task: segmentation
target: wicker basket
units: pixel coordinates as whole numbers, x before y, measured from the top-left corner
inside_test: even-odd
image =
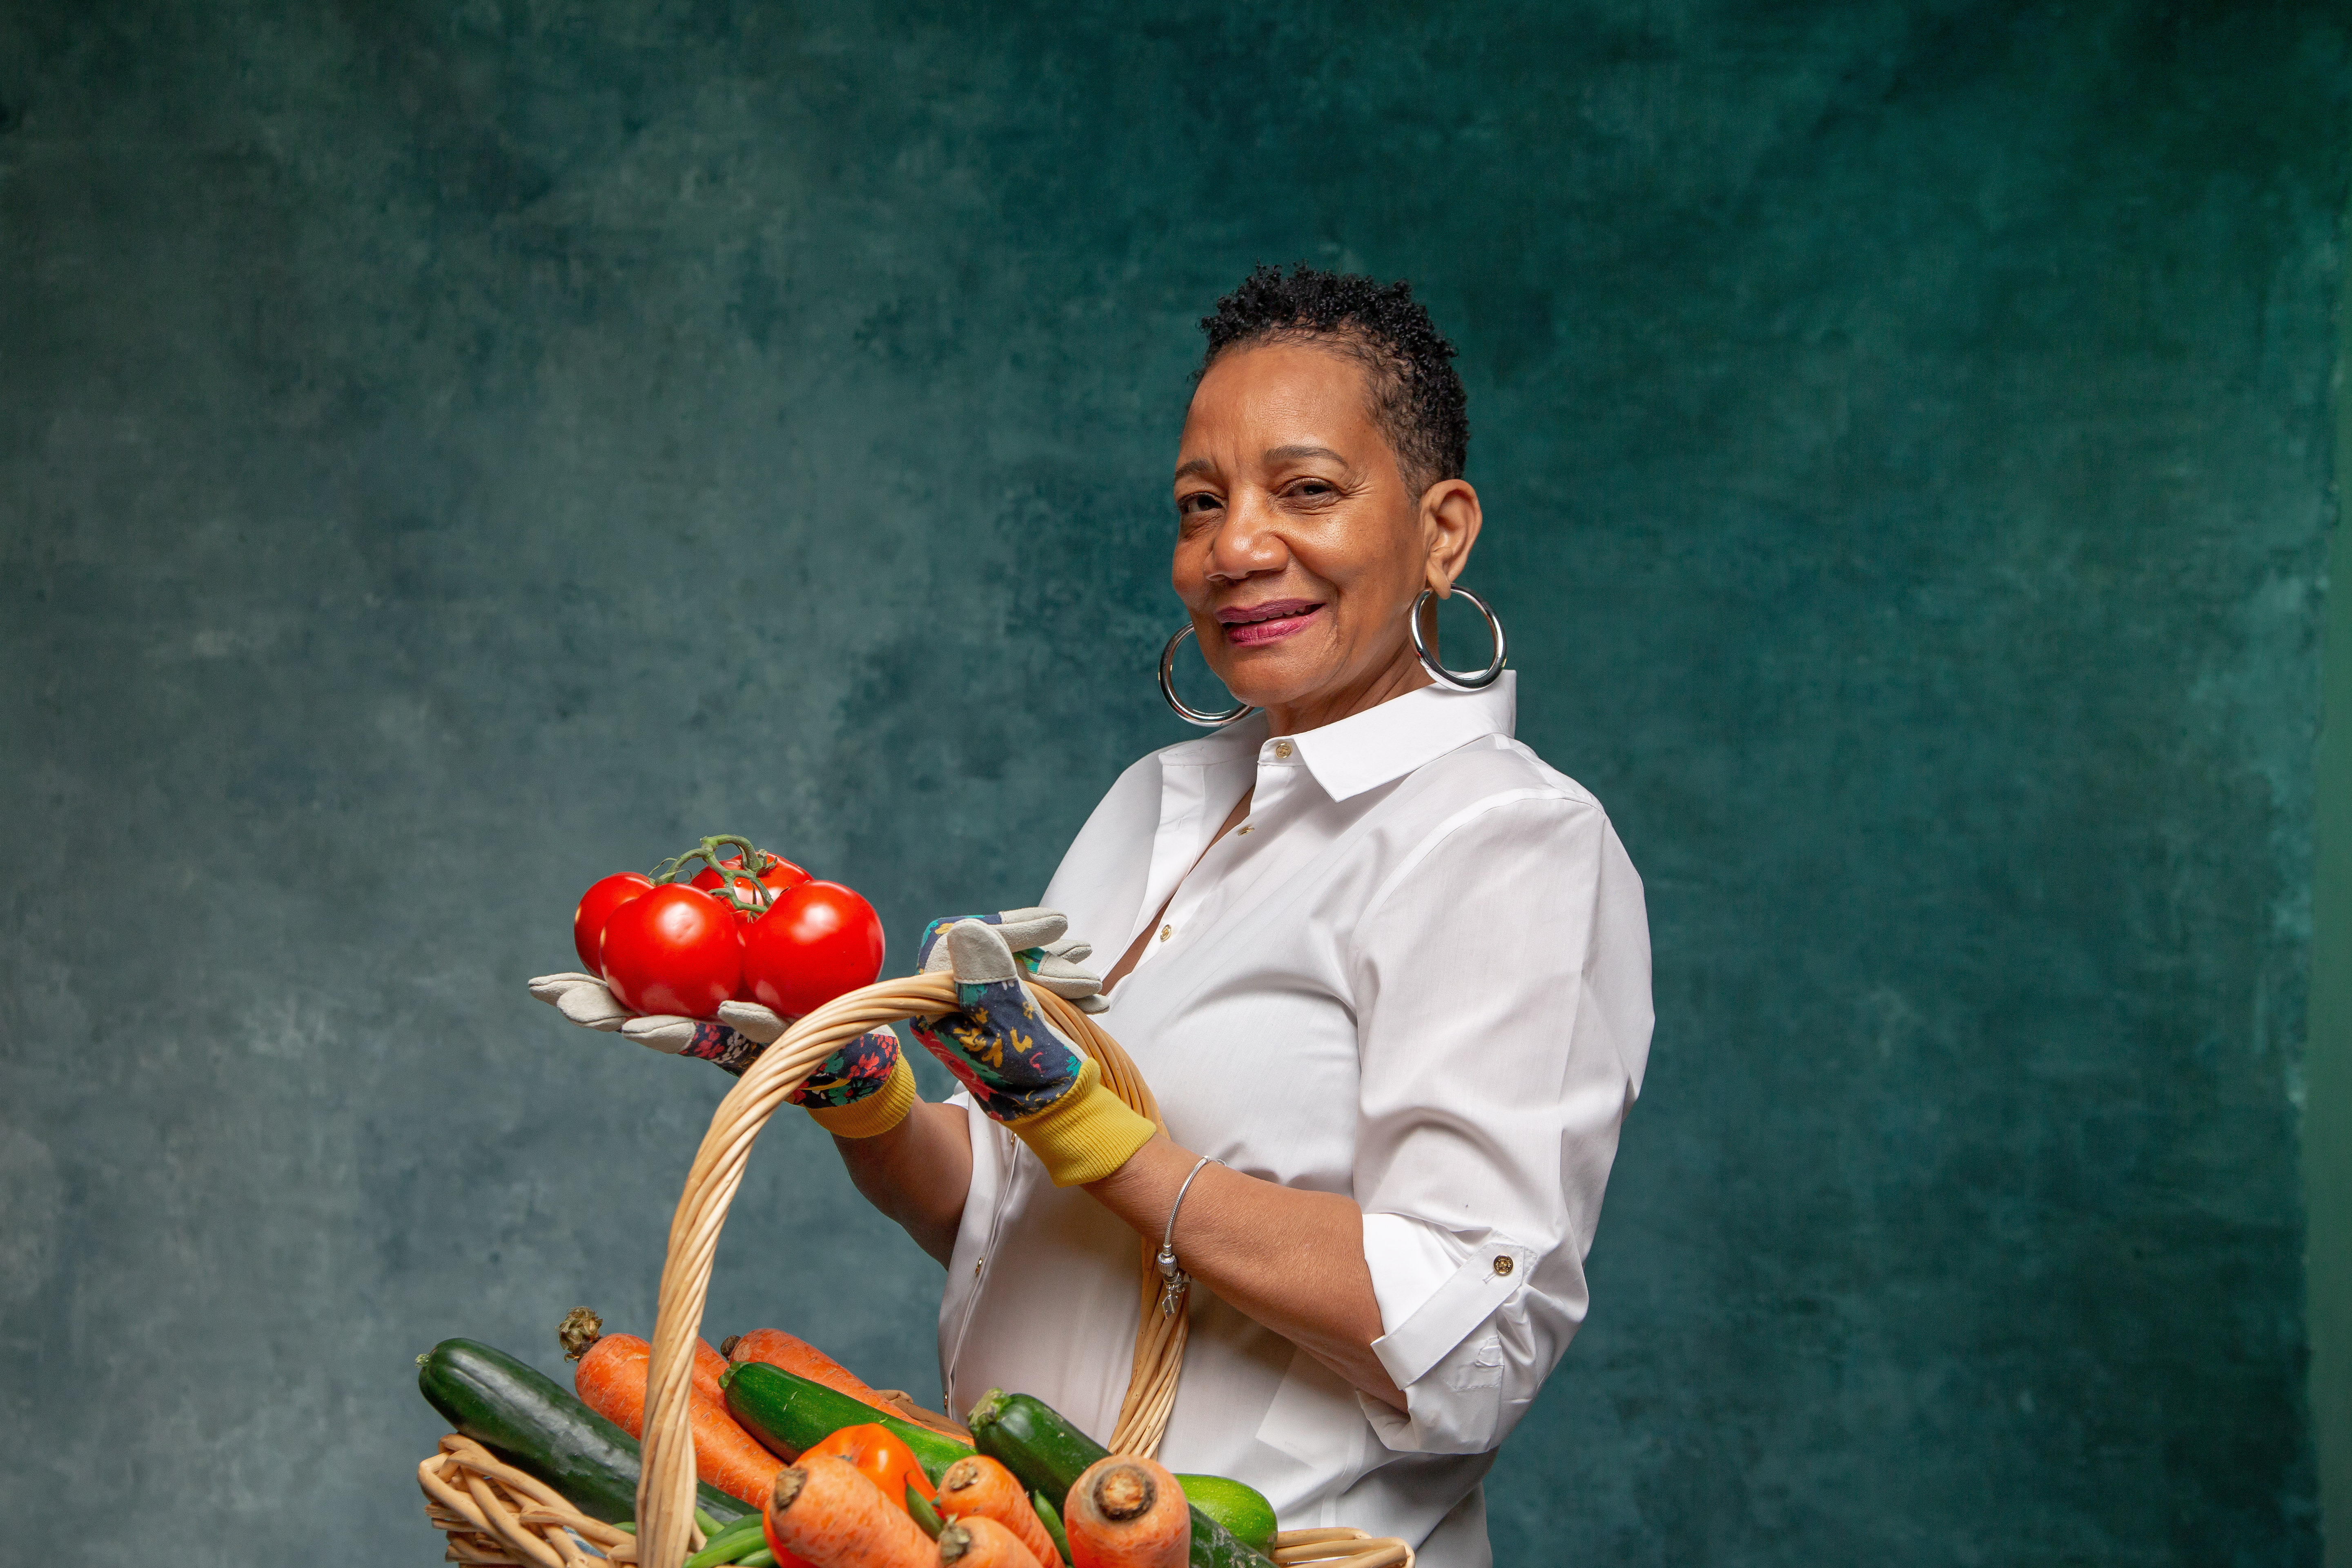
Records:
[[[953,977],[940,973],[884,981],[842,996],[802,1019],[761,1054],[719,1105],[693,1161],[668,1235],[653,1336],[635,1542],[604,1549],[608,1556],[654,1568],[677,1568],[701,1540],[694,1520],[696,1474],[690,1420],[692,1352],[699,1334],[717,1240],[759,1131],[818,1065],[851,1038],[905,1019],[954,1011],[958,1000]],[[1151,1242],[1138,1238],[1139,1319],[1130,1379],[1108,1447],[1115,1454],[1154,1455],[1172,1409],[1190,1315],[1154,1310],[1160,1286]],[[1104,1082],[1128,1105],[1166,1131],[1150,1090],[1122,1048],[1074,1005],[1034,985],[1029,993],[1058,1030],[1097,1062]],[[1352,1568],[1412,1568],[1413,1554],[1406,1543],[1343,1528],[1285,1531],[1276,1539],[1277,1564],[1331,1564]],[[476,1510],[499,1526],[479,1495],[488,1485],[472,1454],[451,1449],[451,1439],[419,1474],[466,1476],[475,1489],[473,1509],[460,1508],[447,1482],[425,1487],[445,1530],[470,1521]],[[492,1531],[526,1559],[548,1566],[584,1560],[562,1535],[568,1524],[541,1500],[520,1531]]]

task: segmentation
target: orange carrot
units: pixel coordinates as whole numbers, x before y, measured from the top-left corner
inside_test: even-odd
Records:
[[[884,1389],[876,1391],[878,1405],[885,1413],[953,1437],[963,1445],[970,1446],[972,1440],[970,1430],[941,1413],[927,1409],[918,1405],[904,1391]]]
[[[705,1387],[698,1370],[690,1385],[690,1415],[698,1479],[749,1504],[763,1506],[781,1462],[734,1420],[715,1391]],[[575,1373],[575,1387],[584,1404],[642,1440],[649,1377],[650,1345],[634,1335],[608,1335],[598,1339],[582,1357]]]
[[[1039,1568],[1039,1560],[1013,1531],[993,1520],[976,1515],[945,1525],[938,1540],[938,1562],[948,1568]]]
[[[566,1320],[561,1335],[567,1350],[567,1358],[577,1362],[610,1337],[601,1333],[601,1321],[585,1309],[577,1309]],[[723,1403],[723,1392],[720,1379],[730,1367],[728,1360],[699,1337],[695,1343],[693,1377],[696,1384]],[[633,1336],[617,1336],[626,1341]],[[574,1327],[583,1318],[585,1322]]]
[[[630,1335],[604,1335],[595,1340],[580,1358],[575,1372],[575,1389],[582,1400],[594,1410],[641,1440],[646,1392],[649,1347],[645,1341]]]
[[[730,1363],[704,1340],[698,1338],[694,1350],[695,1363],[693,1375],[695,1384],[723,1404],[723,1393],[720,1379],[729,1371]]]
[[[1111,1457],[1097,1462],[1082,1474],[1068,1495],[1064,1519],[1074,1568],[1181,1568],[1188,1562],[1192,1532],[1190,1510],[1184,1494],[1171,1473],[1149,1458]]]
[[[845,1459],[823,1455],[779,1471],[764,1510],[764,1534],[780,1563],[794,1555],[814,1568],[936,1568],[934,1546],[920,1526]]]
[[[987,1456],[976,1454],[957,1459],[942,1473],[933,1499],[934,1508],[943,1521],[985,1518],[1010,1531],[1043,1568],[1062,1568],[1059,1554],[1020,1483],[1002,1463]]]
[[[733,1363],[758,1361],[824,1385],[873,1406],[881,1403],[876,1391],[832,1358],[807,1342],[778,1329],[757,1329],[734,1340],[728,1352]]]

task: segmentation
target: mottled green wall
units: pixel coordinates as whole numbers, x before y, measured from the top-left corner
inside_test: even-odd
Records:
[[[467,1332],[555,1362],[551,1326],[576,1301],[645,1328],[665,1220],[718,1075],[561,1026],[520,984],[568,961],[562,916],[586,880],[713,829],[770,837],[877,896],[899,953],[928,914],[1025,900],[1115,768],[1177,733],[1149,682],[1166,631],[1164,477],[1201,311],[1254,260],[1303,258],[1411,278],[1461,342],[1490,531],[1470,574],[1511,626],[1530,741],[1607,801],[1651,888],[1660,1035],[1593,1261],[1594,1314],[1492,1485],[1506,1563],[2315,1563],[2297,1113],[2312,922],[2313,773],[2339,243],[2352,135],[2346,16],[2333,5],[1587,3],[1466,7],[415,3],[150,5],[16,0],[0,6],[0,1493],[23,1560],[275,1564],[431,1561],[410,1469],[438,1430],[409,1385],[415,1352]],[[805,1128],[763,1144],[720,1255],[713,1325],[790,1324],[884,1379],[927,1390],[935,1269],[857,1204]]]
[[[2315,788],[2315,931],[2302,1121],[2308,1218],[2306,1254],[2313,1419],[2331,1568],[2352,1568],[2352,595],[2342,591],[2352,579],[2352,530],[2347,527],[2347,476],[2352,466],[2352,271],[2345,271],[2337,314],[2339,353],[2336,380],[2336,518],[2331,541],[2322,680],[2322,722]],[[2346,237],[2352,240],[2352,214],[2347,215]]]

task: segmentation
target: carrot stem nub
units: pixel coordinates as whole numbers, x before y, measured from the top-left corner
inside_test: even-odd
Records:
[[[1127,1465],[1111,1468],[1097,1478],[1094,1488],[1095,1502],[1107,1518],[1122,1522],[1148,1512],[1157,1500],[1157,1489],[1150,1477],[1137,1467]]]
[[[602,1334],[603,1321],[600,1316],[589,1308],[583,1306],[572,1309],[559,1324],[558,1338],[566,1360],[577,1363],[593,1347]]]

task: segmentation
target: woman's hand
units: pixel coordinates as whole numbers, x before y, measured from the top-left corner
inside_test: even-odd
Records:
[[[655,1050],[709,1060],[738,1077],[794,1022],[754,1003],[723,1003],[719,1023],[676,1016],[635,1014],[619,1002],[601,979],[579,973],[563,973],[532,979],[531,994],[555,1006],[570,1021],[604,1032],[617,1032]],[[874,1137],[898,1125],[916,1101],[915,1085],[894,1033],[881,1029],[847,1041],[816,1068],[790,1099],[839,1138]]]
[[[1059,1034],[1035,1006],[1022,980],[1025,970],[1042,985],[1085,1006],[1097,1000],[1098,981],[1080,965],[1091,949],[1061,941],[1067,924],[1057,910],[1029,909],[988,916],[935,920],[926,930],[918,958],[924,973],[951,973],[958,983],[960,1012],[913,1021],[914,1033],[966,1088],[983,1112],[1022,1138],[1039,1157],[1057,1186],[1094,1182],[1112,1173],[1153,1134],[1152,1123],[1129,1108],[1101,1083],[1098,1068]]]

